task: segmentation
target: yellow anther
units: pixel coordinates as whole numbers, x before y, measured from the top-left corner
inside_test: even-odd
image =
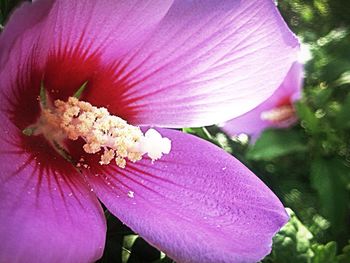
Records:
[[[153,161],[161,158],[163,154],[169,154],[172,142],[167,138],[163,138],[155,129],[149,129],[144,135],[139,127],[130,125],[124,120],[116,116],[110,115],[107,109],[94,107],[89,102],[80,101],[74,97],[70,97],[67,102],[56,100],[52,107],[42,109],[42,114],[35,126],[35,135],[42,134],[51,142],[53,141],[62,145],[65,139],[76,140],[81,137],[85,142],[83,146],[84,151],[91,154],[97,153],[103,150],[100,161],[100,165],[107,165],[114,159],[117,165],[123,169],[126,165],[126,159],[133,162],[138,161],[142,159],[142,155],[147,154]]]
[[[115,159],[116,164],[121,168],[125,168],[126,164],[126,160],[119,156],[118,155]]]
[[[101,159],[100,164],[108,164],[113,160],[115,156],[115,152],[114,151],[110,149],[111,150],[105,150],[102,156],[101,155]]]

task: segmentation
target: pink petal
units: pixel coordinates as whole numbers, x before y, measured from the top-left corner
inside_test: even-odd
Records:
[[[162,135],[168,137],[172,140],[172,149],[170,153],[152,164],[150,160],[144,160],[134,163],[128,163],[126,169],[121,169],[111,166],[92,166],[86,172],[87,178],[91,183],[97,195],[110,211],[149,242],[165,252],[171,257],[179,262],[255,262],[262,258],[270,252],[272,237],[288,219],[285,210],[277,198],[257,177],[238,161],[222,150],[211,144],[196,137],[176,131],[168,130],[160,130]]]
[[[47,1],[36,1],[33,3],[24,3],[13,13],[0,36],[0,76],[1,82],[0,87],[2,92],[7,95],[8,92],[15,87],[18,88],[18,83],[24,78],[28,78],[28,69],[34,61],[38,63],[38,67],[43,65],[46,61],[40,61],[39,57],[39,52],[34,52],[34,48],[38,46],[38,38],[46,21],[47,16],[51,9],[54,1],[49,0]],[[40,48],[41,52],[47,51],[47,48]]]
[[[40,88],[40,83],[42,79],[52,99],[58,98],[63,99],[74,94],[77,89],[88,80],[88,88],[84,99],[95,102],[95,97],[101,97],[96,105],[108,107],[109,104],[119,104],[109,95],[111,90],[104,92],[106,88],[111,88],[115,91],[120,84],[115,82],[115,68],[122,56],[148,36],[153,30],[168,10],[172,2],[171,0],[147,1],[136,0],[120,1],[105,0],[95,1],[74,1],[62,0],[54,1],[38,0],[31,4],[25,4],[14,13],[0,38],[0,59],[3,63],[0,67],[1,89],[6,95],[13,92],[18,93],[19,87],[37,96]],[[132,113],[120,110],[113,112],[125,118]],[[27,103],[34,105],[37,101]],[[94,96],[96,91],[100,96]],[[24,14],[32,13],[28,16]]]
[[[42,36],[43,40],[47,44],[51,45],[50,49],[59,52],[66,52],[70,50],[77,49],[87,54],[102,53],[106,61],[116,62],[120,56],[130,49],[146,37],[156,26],[168,10],[173,0],[123,0],[119,1],[111,0],[99,0],[95,1],[83,0],[78,1],[60,0],[55,5],[47,19],[46,26],[43,30],[44,36]]]
[[[255,139],[265,129],[269,127],[274,127],[279,128],[288,127],[297,121],[296,115],[290,117],[289,120],[277,122],[271,122],[262,118],[262,114],[281,106],[282,103],[288,104],[292,107],[293,102],[300,98],[303,78],[303,68],[302,64],[295,62],[286,76],[283,82],[271,97],[254,109],[243,115],[223,124],[223,130],[230,135],[236,135],[242,133],[246,133],[250,135]]]
[[[115,107],[126,107],[135,114],[130,121],[139,124],[172,127],[195,126],[207,125],[227,120],[240,115],[250,110],[270,96],[283,79],[295,59],[298,48],[298,42],[294,35],[290,32],[271,0],[232,1],[224,0],[217,1],[207,0],[195,1],[176,1],[151,37],[128,55],[122,62],[124,72],[119,74],[119,79],[128,79],[128,85],[122,88]]]
[[[11,19],[8,21],[4,30],[0,36],[0,68],[7,62],[10,51],[13,47],[17,40],[22,41],[26,38],[32,39],[37,37],[38,34],[40,34],[40,27],[45,19],[51,8],[54,0],[47,0],[45,1],[36,1],[33,3],[22,3],[21,8],[16,9],[14,13],[11,15]],[[26,52],[28,53],[32,47],[28,46],[27,47],[23,47],[23,50],[27,48]],[[30,34],[27,32],[30,31]]]
[[[43,144],[39,144],[33,147],[40,151],[33,151],[28,143],[24,148],[24,142],[21,138],[20,131],[10,123],[2,112],[0,116],[1,128],[1,134],[6,135],[1,137],[0,150],[1,169],[0,174],[0,235],[2,239],[0,246],[0,262],[31,262],[40,263],[55,262],[59,263],[64,262],[94,262],[102,256],[105,239],[106,225],[102,209],[97,199],[77,172],[71,166],[62,164],[65,160],[58,156],[50,154],[50,150]],[[42,158],[47,150],[46,158]]]
[[[103,53],[106,59],[112,58],[113,62],[117,61],[117,56],[123,54],[141,40],[147,37],[148,33],[151,32],[168,10],[172,2],[171,0],[154,1],[128,0],[121,1],[105,0],[98,0],[94,1],[84,0],[78,1],[60,0],[56,1],[48,0],[38,0],[31,4],[27,3],[23,4],[12,16],[4,31],[0,40],[0,47],[8,47],[1,52],[0,56],[8,52],[14,41],[26,37],[25,33],[35,27],[39,30],[33,35],[37,39],[36,48],[40,53],[53,52],[66,52],[70,50],[78,49],[87,55],[95,53]]]
[[[13,84],[13,80],[19,71],[27,67],[29,62],[35,65],[41,77],[45,76],[45,84],[54,96],[62,98],[74,94],[81,84],[88,80],[89,84],[83,98],[98,106],[105,106],[113,113],[122,117],[135,124],[175,127],[188,126],[198,126],[226,121],[244,113],[253,108],[267,98],[282,81],[291,63],[295,60],[298,42],[285,24],[271,0],[237,1],[177,1],[172,5],[172,1],[101,1],[71,1],[65,0],[55,1],[52,6],[43,0],[35,1],[40,19],[29,18],[28,29],[15,30],[14,36],[9,38],[0,37],[0,46],[8,47],[0,55],[0,61],[6,61],[1,74],[8,79],[2,86],[6,89]],[[10,21],[7,35],[11,34],[11,29],[22,28],[24,19],[17,19],[28,8],[28,4]],[[47,17],[43,15],[43,10],[48,11]]]

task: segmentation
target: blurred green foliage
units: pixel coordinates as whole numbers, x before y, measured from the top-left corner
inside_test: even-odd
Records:
[[[287,209],[290,215],[290,220],[274,238],[274,246],[270,255],[262,261],[268,263],[274,262],[283,263],[325,263],[325,262],[334,263],[349,262],[350,258],[348,245],[338,256],[337,254],[337,246],[336,242],[332,241],[325,244],[320,244],[315,241],[313,234],[298,218],[292,210]]]
[[[350,2],[345,0],[278,0],[278,6],[282,14],[294,32],[308,43],[315,42],[321,37],[327,35],[332,30],[336,28],[347,27],[350,25],[350,18],[348,14],[350,13]]]
[[[290,221],[275,238],[274,248],[271,254],[264,262],[350,262],[349,252],[350,226],[350,192],[350,69],[350,1],[318,0],[311,1],[301,0],[290,1],[286,0],[279,0],[279,7],[287,22],[302,41],[311,51],[312,59],[305,64],[305,79],[303,97],[296,105],[297,113],[300,120],[299,124],[289,129],[281,130],[266,130],[254,145],[248,147],[244,160],[277,194],[285,205],[291,207],[294,212]]]
[[[277,158],[295,153],[305,152],[307,150],[307,146],[304,139],[302,137],[297,131],[291,130],[266,130],[256,142],[255,145],[248,150],[246,155],[248,159],[257,161],[262,160],[267,160],[265,161],[273,160]]]
[[[274,129],[267,129],[253,145],[236,138],[230,138],[215,126],[204,128],[189,128],[183,130],[216,144],[235,156],[253,170],[279,197],[289,209],[290,221],[275,237],[272,252],[263,262],[287,263],[291,262],[324,263],[341,263],[350,262],[350,199],[350,58],[350,0],[279,0],[278,6],[288,24],[310,50],[313,58],[305,64],[305,82],[303,96],[296,106],[300,122],[292,128],[280,130]],[[107,212],[108,233],[105,253],[99,262],[157,262],[170,263],[173,262],[141,239],[114,217]],[[0,25],[4,24],[13,7],[21,0],[0,0]]]

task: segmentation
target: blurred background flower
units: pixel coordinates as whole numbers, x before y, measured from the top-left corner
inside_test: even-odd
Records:
[[[248,134],[255,140],[260,134],[264,130],[269,127],[286,128],[296,123],[297,121],[297,117],[294,106],[294,102],[300,98],[303,78],[302,64],[295,62],[290,69],[282,83],[274,93],[268,99],[252,110],[234,119],[223,124],[222,129],[228,134],[232,136],[244,133]]]

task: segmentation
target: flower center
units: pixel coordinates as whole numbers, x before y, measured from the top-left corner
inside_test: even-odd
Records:
[[[143,155],[147,154],[149,158],[153,161],[161,158],[163,154],[168,154],[171,149],[171,141],[167,138],[163,138],[155,129],[149,129],[144,135],[140,128],[129,124],[124,120],[116,116],[111,115],[105,107],[98,108],[91,105],[90,103],[82,101],[75,97],[69,97],[68,101],[55,100],[53,105],[46,100],[41,98],[41,114],[38,120],[35,124],[30,126],[23,131],[27,135],[43,135],[60,154],[68,152],[64,146],[64,140],[68,139],[73,141],[82,138],[85,142],[83,148],[86,153],[93,154],[101,152],[100,165],[108,165],[113,159],[120,168],[125,168],[127,160],[134,162],[141,160]]]
[[[295,116],[295,111],[292,105],[290,104],[286,104],[288,105],[283,105],[272,109],[267,111],[263,111],[260,116],[261,119],[265,121],[269,121],[273,123],[278,123],[282,122],[287,121]]]

